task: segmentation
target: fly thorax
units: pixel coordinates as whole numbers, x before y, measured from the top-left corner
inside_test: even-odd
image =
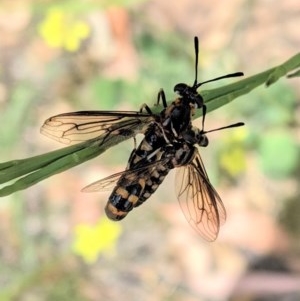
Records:
[[[209,141],[207,137],[204,133],[203,130],[199,130],[198,128],[194,127],[190,127],[189,129],[182,133],[182,137],[187,143],[192,144],[192,145],[197,144],[202,147],[206,147],[208,145]]]
[[[186,130],[186,131],[182,133],[182,137],[184,141],[188,143],[193,145],[198,143],[199,141],[200,136],[200,132],[197,128],[191,127]]]
[[[195,113],[196,107],[194,105],[190,104],[191,109],[190,110],[191,114],[190,112],[191,117],[195,115]]]
[[[191,121],[191,108],[189,104],[190,103],[186,101],[182,97],[178,97],[174,102],[161,112],[160,116],[161,122],[162,125],[166,134],[166,135],[170,135],[176,138],[181,135],[179,134],[186,129],[190,123]]]
[[[175,107],[172,113],[171,118],[171,123],[170,123],[172,128],[171,129],[174,134],[175,132],[178,137],[181,133],[183,131],[190,125],[191,119],[191,110],[190,106],[178,106],[180,107]]]
[[[190,163],[193,158],[194,154],[194,146],[186,143],[183,143],[176,151],[174,158],[173,157],[172,161],[175,167],[179,167],[187,164]]]

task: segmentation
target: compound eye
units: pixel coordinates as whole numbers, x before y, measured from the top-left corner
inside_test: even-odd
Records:
[[[201,135],[201,137],[199,139],[198,145],[202,147],[204,147],[208,146],[209,142],[209,141],[206,135]]]
[[[182,94],[184,90],[188,87],[187,85],[183,83],[178,83],[180,84],[176,84],[174,88],[174,92],[179,93],[177,94]]]
[[[196,98],[195,96],[195,103],[197,106],[197,108],[199,108],[203,107],[204,103],[204,101],[201,95],[199,93]]]

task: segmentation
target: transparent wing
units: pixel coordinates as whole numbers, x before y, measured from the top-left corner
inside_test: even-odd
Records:
[[[111,190],[116,184],[121,177],[126,177],[127,181],[131,183],[137,182],[140,178],[141,177],[143,177],[146,181],[151,174],[151,173],[158,163],[165,164],[166,161],[167,163],[167,159],[163,159],[165,160],[160,160],[158,161],[145,164],[140,164],[143,165],[137,168],[130,169],[114,174],[102,179],[92,183],[82,189],[83,192],[93,192]]]
[[[120,178],[122,176],[126,175],[130,176],[134,176],[134,171],[128,170],[124,170],[126,171],[119,172],[92,183],[88,185],[81,190],[83,192],[91,192],[104,191],[111,190],[116,184]]]
[[[41,128],[41,133],[48,137],[61,143],[68,144],[81,142],[96,138],[102,135],[120,135],[127,136],[136,134],[142,132],[145,125],[149,123],[153,119],[152,115],[133,111],[79,111],[77,112],[66,113],[54,116],[46,120]]]
[[[210,182],[206,172],[198,150],[196,149],[195,157],[191,163],[178,169],[176,175],[176,191],[180,205],[185,216],[190,225],[205,239],[208,241],[214,241],[218,234],[220,225],[224,223],[226,219],[226,213],[225,208],[220,197]]]

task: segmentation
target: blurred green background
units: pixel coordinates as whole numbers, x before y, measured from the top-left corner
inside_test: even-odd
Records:
[[[80,189],[88,184],[125,168],[133,143],[128,141],[109,150],[97,159],[46,180],[25,191],[0,199],[0,300],[167,300],[171,301],[228,300],[300,300],[300,218],[299,155],[300,90],[299,79],[282,79],[269,88],[261,87],[207,116],[206,130],[241,121],[245,121],[246,127],[211,133],[209,146],[201,152],[209,176],[222,198],[228,214],[227,220],[214,244],[205,242],[191,229],[181,213],[174,191],[174,173],[173,171],[149,201],[129,214],[121,223],[110,223],[105,219],[103,211],[109,192],[89,194],[80,193]],[[201,81],[228,73],[242,71],[249,76],[280,64],[300,50],[299,21],[300,1],[217,1],[179,0],[175,2],[152,0],[102,1],[94,0],[65,1],[1,0],[0,5],[0,156],[1,162],[38,155],[64,146],[39,134],[39,128],[48,117],[61,113],[78,110],[138,110],[143,103],[154,104],[159,88],[164,88],[168,99],[174,99],[173,86],[180,82],[192,83],[194,79],[194,60],[193,37],[197,35],[200,41],[199,76]],[[205,86],[207,89],[232,82],[225,80]],[[201,126],[199,118],[194,124]]]

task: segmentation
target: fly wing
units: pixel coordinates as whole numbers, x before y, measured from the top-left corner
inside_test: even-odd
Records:
[[[104,191],[111,190],[117,183],[121,176],[135,174],[130,170],[124,170],[126,171],[119,172],[109,176],[97,181],[90,184],[85,187],[80,191],[85,192],[91,192]]]
[[[195,148],[195,155],[193,161],[189,164],[178,169],[176,175],[176,191],[180,205],[185,216],[190,225],[205,239],[208,241],[214,241],[218,234],[220,226],[226,221],[226,213],[225,208],[220,197],[210,182],[206,172],[198,150]]]
[[[79,111],[75,112],[67,113],[54,116],[46,120],[41,128],[41,133],[50,138],[65,144],[72,144],[94,139],[103,135],[104,136],[103,141],[110,135],[134,136],[139,133],[143,132],[145,126],[153,119],[152,115],[133,111]]]
[[[88,185],[81,190],[84,192],[91,192],[104,191],[112,189],[117,183],[120,178],[122,177],[126,177],[127,181],[133,181],[131,182],[137,181],[142,177],[146,180],[150,177],[151,173],[155,168],[158,163],[165,164],[166,159],[162,160],[160,160],[156,162],[153,162],[145,164],[137,168],[128,169],[109,176],[107,177],[92,183]]]

